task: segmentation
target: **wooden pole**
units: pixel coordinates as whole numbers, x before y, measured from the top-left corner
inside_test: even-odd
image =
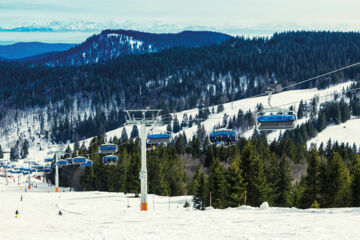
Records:
[[[210,191],[210,206],[212,206],[212,193]]]
[[[247,196],[246,193],[246,189],[245,187],[244,194],[244,205],[246,205],[246,200]]]

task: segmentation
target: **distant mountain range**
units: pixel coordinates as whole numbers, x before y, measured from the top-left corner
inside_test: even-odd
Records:
[[[19,59],[41,54],[49,52],[64,51],[65,51],[75,46],[76,44],[53,43],[53,44],[49,43],[33,42],[20,42],[15,44],[7,45],[0,45],[0,58],[11,60]]]
[[[58,65],[79,65],[92,63],[103,62],[109,59],[125,55],[134,54],[140,54],[158,52],[162,50],[177,46],[190,47],[199,47],[209,45],[220,44],[226,40],[232,38],[230,35],[215,32],[203,31],[185,31],[174,34],[157,34],[126,30],[104,30],[99,34],[93,35],[80,45],[74,46],[72,48],[62,52],[44,53],[19,60],[25,63],[38,64],[45,64],[53,66]]]

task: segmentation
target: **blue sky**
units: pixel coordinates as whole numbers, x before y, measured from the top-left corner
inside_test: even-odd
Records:
[[[88,36],[99,31],[104,28],[131,28],[137,30],[157,32],[176,32],[185,29],[206,29],[220,31],[235,35],[268,34],[278,31],[302,29],[309,30],[327,30],[360,31],[360,1],[350,0],[225,0],[184,0],[180,1],[166,0],[48,0],[0,0],[0,42],[11,41],[29,41],[38,39],[42,41],[53,41],[78,42],[83,40]],[[7,30],[21,27],[42,27],[53,29],[56,33],[46,33],[43,29],[39,32],[26,32],[30,28],[22,28],[23,32],[13,30],[9,33]]]

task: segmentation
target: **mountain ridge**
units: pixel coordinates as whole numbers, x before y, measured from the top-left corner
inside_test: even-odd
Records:
[[[39,55],[23,59],[20,59],[20,62],[35,64],[44,64],[52,66],[59,65],[80,65],[92,63],[103,62],[110,59],[131,54],[140,54],[158,52],[170,48],[179,46],[186,47],[198,47],[216,44],[220,44],[224,41],[232,38],[231,36],[222,33],[207,31],[184,31],[177,33],[150,33],[131,30],[121,30],[108,29],[101,32],[101,33],[90,36],[86,41],[65,51],[53,53],[49,53],[45,55]]]
[[[0,45],[0,58],[6,59],[9,60],[16,60],[49,52],[54,52],[67,50],[76,45],[77,44],[61,43],[53,43],[33,42],[20,42],[16,43],[7,45]]]

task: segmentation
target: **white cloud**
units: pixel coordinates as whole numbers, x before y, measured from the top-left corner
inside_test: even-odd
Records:
[[[189,27],[198,26],[239,35],[243,30],[245,34],[254,29],[253,33],[260,32],[282,31],[293,29],[336,30],[351,30],[358,31],[360,24],[360,2],[353,0],[260,0],[170,0],[56,0],[31,0],[0,0],[0,28],[11,28],[25,26],[51,26],[51,23],[60,23],[60,25],[70,25],[74,27],[74,31],[78,31],[79,23],[93,23],[88,26],[90,32],[97,32],[99,26],[106,28],[111,27],[137,27],[144,31],[155,31],[157,26],[162,31],[176,31]]]

